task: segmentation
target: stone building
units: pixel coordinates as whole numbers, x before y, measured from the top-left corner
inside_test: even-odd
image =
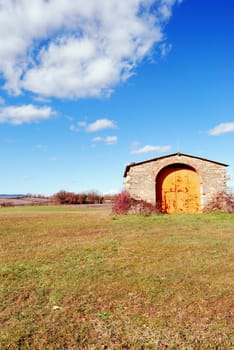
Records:
[[[176,153],[136,163],[132,163],[126,166],[124,175],[125,179],[125,189],[129,192],[131,197],[137,200],[143,200],[158,206],[162,212],[170,213],[181,212],[201,212],[206,205],[217,192],[226,191],[226,179],[227,181],[226,168],[228,165],[218,162],[198,157],[180,153]]]

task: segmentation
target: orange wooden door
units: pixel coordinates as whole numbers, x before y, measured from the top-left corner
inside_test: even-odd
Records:
[[[199,178],[196,172],[190,169],[177,169],[168,169],[167,173],[162,183],[162,211],[169,213],[183,212],[196,213],[200,211],[200,183]]]

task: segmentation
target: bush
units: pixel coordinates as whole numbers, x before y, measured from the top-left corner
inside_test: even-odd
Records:
[[[224,192],[219,192],[215,195],[204,209],[203,211],[206,212],[217,211],[221,211],[227,213],[233,213],[234,211],[234,195],[233,193],[229,193],[222,191]]]
[[[78,193],[80,194],[76,194],[76,203],[79,204],[86,204],[87,202],[87,194],[83,193]]]
[[[1,205],[1,207],[13,207],[14,205],[14,203],[12,202],[2,202]]]
[[[116,196],[113,208],[113,213],[116,214],[134,214],[149,215],[159,213],[159,210],[157,210],[156,206],[153,205],[143,200],[136,200],[130,197],[130,194],[126,191],[124,191],[120,193],[120,194]]]
[[[135,214],[139,214],[149,216],[147,215],[158,214],[162,212],[154,205],[143,200],[132,200],[131,209],[130,208],[130,213]]]
[[[87,203],[90,204],[101,204],[103,202],[103,198],[98,192],[94,191],[91,191],[87,193]]]
[[[131,207],[132,201],[132,200],[128,192],[126,191],[122,191],[121,193],[116,196],[113,208],[113,213],[116,214],[128,214],[129,211]]]
[[[68,201],[69,192],[67,192],[63,190],[60,191],[53,195],[52,200],[55,204],[67,204],[69,200]]]

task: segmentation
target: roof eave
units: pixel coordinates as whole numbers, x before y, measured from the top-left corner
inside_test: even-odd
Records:
[[[175,153],[159,157],[154,158],[139,162],[135,163],[135,162],[127,164],[126,168],[125,166],[124,177],[126,177],[128,172],[131,167],[136,166],[154,161],[157,161],[161,159],[172,157],[177,155],[178,156],[183,156],[191,158],[199,159],[204,161],[214,163],[223,166],[228,167],[229,165],[227,164],[215,161],[200,157],[196,156],[194,156],[178,152],[176,153]]]

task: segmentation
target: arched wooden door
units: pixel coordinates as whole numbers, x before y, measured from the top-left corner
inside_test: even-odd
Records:
[[[157,179],[156,195],[158,204],[160,201],[162,212],[171,213],[183,212],[194,213],[200,212],[200,184],[199,177],[195,170],[189,167],[177,166],[171,166],[162,170]]]

